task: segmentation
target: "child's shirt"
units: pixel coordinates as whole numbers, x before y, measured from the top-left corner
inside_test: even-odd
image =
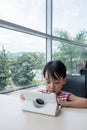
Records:
[[[59,98],[64,101],[67,101],[69,96],[71,93],[65,91],[61,91],[58,95],[57,93],[57,98]],[[38,91],[44,93],[45,93],[49,92],[45,89],[41,89],[41,90]]]

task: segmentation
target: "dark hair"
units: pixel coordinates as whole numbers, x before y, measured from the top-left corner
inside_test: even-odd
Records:
[[[50,76],[55,79],[62,77],[65,78],[66,76],[66,67],[63,62],[59,61],[61,60],[57,60],[55,61],[51,61],[47,63],[44,67],[43,72],[44,78],[47,71],[48,72],[48,76]]]
[[[87,69],[87,60],[85,63],[85,69]]]

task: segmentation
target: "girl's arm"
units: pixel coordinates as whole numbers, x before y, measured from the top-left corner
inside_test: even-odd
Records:
[[[87,108],[87,99],[85,98],[79,97],[72,94],[71,93],[68,99],[70,101],[63,101],[59,99],[58,98],[58,102],[61,106],[68,107],[81,108]]]

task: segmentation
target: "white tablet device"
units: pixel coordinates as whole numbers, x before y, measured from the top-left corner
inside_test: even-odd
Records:
[[[52,93],[45,93],[32,91],[26,90],[23,92],[25,96],[25,100],[23,104],[22,110],[32,112],[44,114],[54,116],[56,116],[57,113],[59,108],[57,103],[56,94]]]

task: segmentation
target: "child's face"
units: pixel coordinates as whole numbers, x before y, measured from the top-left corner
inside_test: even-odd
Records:
[[[45,75],[46,89],[49,91],[47,92],[51,92],[56,93],[56,94],[60,92],[63,86],[66,82],[66,78],[63,78],[61,77],[57,79],[53,79],[50,75],[48,78],[48,74],[47,71]]]

